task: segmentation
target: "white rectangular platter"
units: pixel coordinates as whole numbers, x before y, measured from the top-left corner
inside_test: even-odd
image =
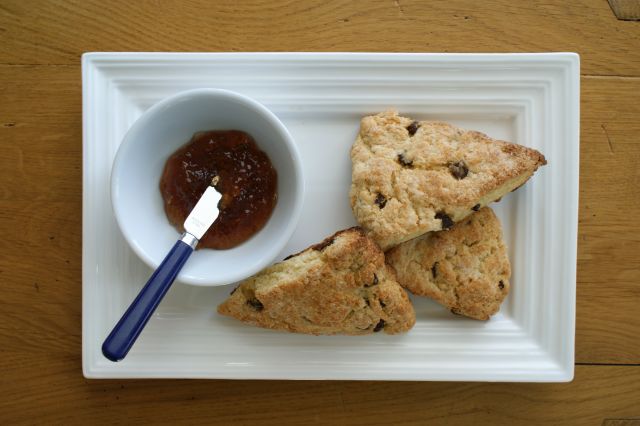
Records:
[[[88,378],[171,378],[402,380],[446,380],[550,382],[570,381],[573,377],[579,153],[579,57],[573,53],[520,54],[223,53],[88,53],[82,57],[83,85],[83,372]],[[249,96],[269,107],[285,124],[301,149],[307,191],[301,219],[281,258],[320,240],[336,231],[355,224],[348,201],[351,168],[349,152],[362,116],[392,108],[411,118],[441,120],[541,150],[549,162],[523,187],[493,206],[502,223],[512,265],[512,289],[499,314],[485,323],[456,316],[428,299],[413,297],[418,322],[408,334],[397,336],[378,334],[360,337],[295,335],[250,327],[215,314],[215,308],[228,294],[231,287],[204,288],[175,283],[124,362],[112,363],[101,355],[100,344],[151,273],[127,246],[112,215],[109,191],[110,168],[117,149],[126,131],[147,108],[165,97],[184,90],[204,87],[229,89]]]

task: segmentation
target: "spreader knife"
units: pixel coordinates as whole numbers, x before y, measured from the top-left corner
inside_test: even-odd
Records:
[[[222,195],[214,189],[219,179],[217,175],[211,182],[185,221],[184,226],[185,231],[157,268],[106,339],[102,346],[102,351],[105,357],[113,362],[122,360],[127,354],[189,257],[204,234],[216,220],[219,214],[218,205]]]

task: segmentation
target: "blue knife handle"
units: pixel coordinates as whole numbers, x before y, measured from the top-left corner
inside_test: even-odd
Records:
[[[102,350],[105,357],[113,362],[122,360],[127,354],[180,271],[193,251],[193,247],[179,239],[149,279],[143,288],[103,343]]]

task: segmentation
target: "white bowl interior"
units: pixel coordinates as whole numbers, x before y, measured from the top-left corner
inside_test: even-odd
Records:
[[[272,262],[293,233],[301,210],[304,188],[299,156],[291,137],[286,129],[273,114],[256,102],[236,93],[214,89],[201,89],[176,95],[153,106],[135,123],[126,135],[117,154],[112,173],[112,203],[121,230],[133,250],[151,267],[157,267],[180,235],[169,222],[165,214],[159,184],[165,161],[176,149],[184,145],[196,131],[237,129],[251,134],[261,149],[266,152],[278,174],[278,201],[271,217],[265,227],[246,242],[232,249],[224,250],[201,249],[195,251],[179,275],[178,280],[189,284],[206,285],[220,285],[235,282],[252,275]]]

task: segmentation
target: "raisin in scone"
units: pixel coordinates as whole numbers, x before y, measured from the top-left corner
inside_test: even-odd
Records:
[[[540,166],[546,164],[544,156],[536,150],[519,145],[493,139],[477,131],[467,131],[442,122],[419,122],[400,116],[395,112],[386,112],[362,118],[359,134],[351,150],[352,169],[351,206],[357,221],[384,250],[428,232],[448,229],[456,222],[523,185]]]
[[[386,264],[383,252],[358,226],[337,233],[321,242],[266,269],[241,283],[218,308],[218,312],[256,326],[292,332],[312,334],[336,334],[359,335],[382,331],[392,334],[409,331],[415,323],[415,313],[404,289],[398,284],[391,268]]]
[[[454,313],[485,321],[498,311],[502,302],[509,292],[510,266],[499,220],[490,208],[484,208],[457,223],[448,231],[430,233],[396,246],[387,253],[387,261],[394,269],[397,275],[398,282],[414,294],[430,297],[448,308]]]

